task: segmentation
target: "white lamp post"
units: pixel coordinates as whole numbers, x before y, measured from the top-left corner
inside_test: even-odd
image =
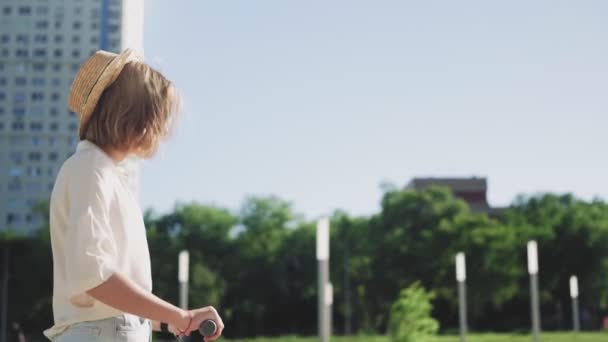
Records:
[[[186,250],[184,250],[179,253],[178,262],[178,280],[180,287],[180,306],[183,310],[188,308],[188,292],[189,270],[189,252]]]
[[[333,295],[330,291],[331,284],[329,284],[329,240],[330,236],[329,231],[329,218],[322,218],[317,222],[316,243],[316,255],[318,262],[318,321],[319,337],[321,342],[329,342],[330,330],[330,313],[331,302],[333,302]]]
[[[466,342],[467,326],[467,318],[466,295],[466,265],[465,254],[462,252],[457,253],[455,258],[456,270],[456,278],[458,285],[459,307],[460,335],[461,342]]]
[[[530,275],[531,299],[532,332],[534,342],[538,342],[540,338],[540,310],[539,305],[538,282],[538,274],[539,270],[538,257],[537,245],[536,241],[532,240],[527,243],[528,271]]]
[[[570,285],[570,295],[572,299],[572,303],[573,325],[573,330],[576,332],[580,331],[579,307],[578,299],[579,293],[578,281],[577,276],[571,276],[569,281]]]

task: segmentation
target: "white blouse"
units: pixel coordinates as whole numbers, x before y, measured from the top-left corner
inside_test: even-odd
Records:
[[[64,163],[58,174],[51,198],[50,207],[50,226],[54,271],[53,308],[55,325],[43,333],[50,338],[60,333],[74,323],[104,319],[119,315],[123,313],[94,299],[85,292],[100,285],[116,272],[128,278],[147,291],[151,291],[152,285],[150,259],[142,213],[133,186],[133,176],[126,162],[116,163],[98,147],[89,141],[80,141],[75,154]]]

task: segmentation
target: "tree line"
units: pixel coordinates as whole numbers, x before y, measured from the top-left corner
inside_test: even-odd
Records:
[[[455,331],[458,325],[458,315],[454,257],[458,251],[466,252],[469,320],[472,331],[513,331],[529,329],[529,285],[526,264],[526,241],[534,239],[538,242],[540,268],[539,279],[543,330],[571,328],[571,304],[567,280],[572,275],[578,275],[583,328],[599,328],[603,316],[608,315],[608,204],[602,200],[584,201],[571,195],[544,194],[518,197],[504,214],[496,218],[473,212],[464,201],[455,198],[448,189],[433,187],[420,192],[393,187],[385,189],[379,212],[369,216],[355,217],[338,210],[331,215],[330,272],[334,290],[333,331],[338,334],[345,333],[346,326],[350,326],[350,333],[384,333],[387,329],[390,311],[401,290],[417,282],[434,295],[432,315],[439,322],[441,332]],[[177,204],[173,212],[162,214],[146,211],[145,218],[153,271],[154,293],[178,304],[177,257],[180,250],[190,251],[190,283],[189,302],[191,307],[215,305],[225,319],[227,337],[264,336],[291,334],[315,335],[317,327],[317,293],[315,247],[316,222],[298,215],[290,202],[273,196],[246,198],[238,211],[197,203]],[[1,248],[10,250],[9,308],[10,322],[18,322],[28,331],[40,332],[52,324],[52,260],[47,223],[35,236],[21,237],[4,233]],[[41,205],[39,211],[48,215],[48,205]]]

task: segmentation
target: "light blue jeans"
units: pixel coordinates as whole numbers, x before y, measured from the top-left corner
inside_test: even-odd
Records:
[[[90,341],[107,342],[147,342],[151,341],[151,326],[150,321],[133,315],[125,314],[120,316],[102,320],[78,323],[71,326],[66,330],[53,338],[53,342],[86,342]]]

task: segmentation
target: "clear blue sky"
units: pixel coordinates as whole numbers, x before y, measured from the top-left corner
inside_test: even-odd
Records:
[[[162,213],[172,209],[175,201],[213,203],[236,210],[247,195],[273,194],[292,202],[296,211],[313,218],[340,208],[357,215],[377,212],[381,195],[379,184],[385,180],[402,186],[415,176],[484,176],[489,178],[489,200],[492,205],[508,205],[518,193],[571,192],[582,198],[607,197],[608,90],[608,1],[513,0],[509,1],[355,1],[351,0],[255,1],[147,0],[145,22],[146,59],[176,83],[184,97],[185,109],[175,134],[156,158],[143,164],[141,203]]]

